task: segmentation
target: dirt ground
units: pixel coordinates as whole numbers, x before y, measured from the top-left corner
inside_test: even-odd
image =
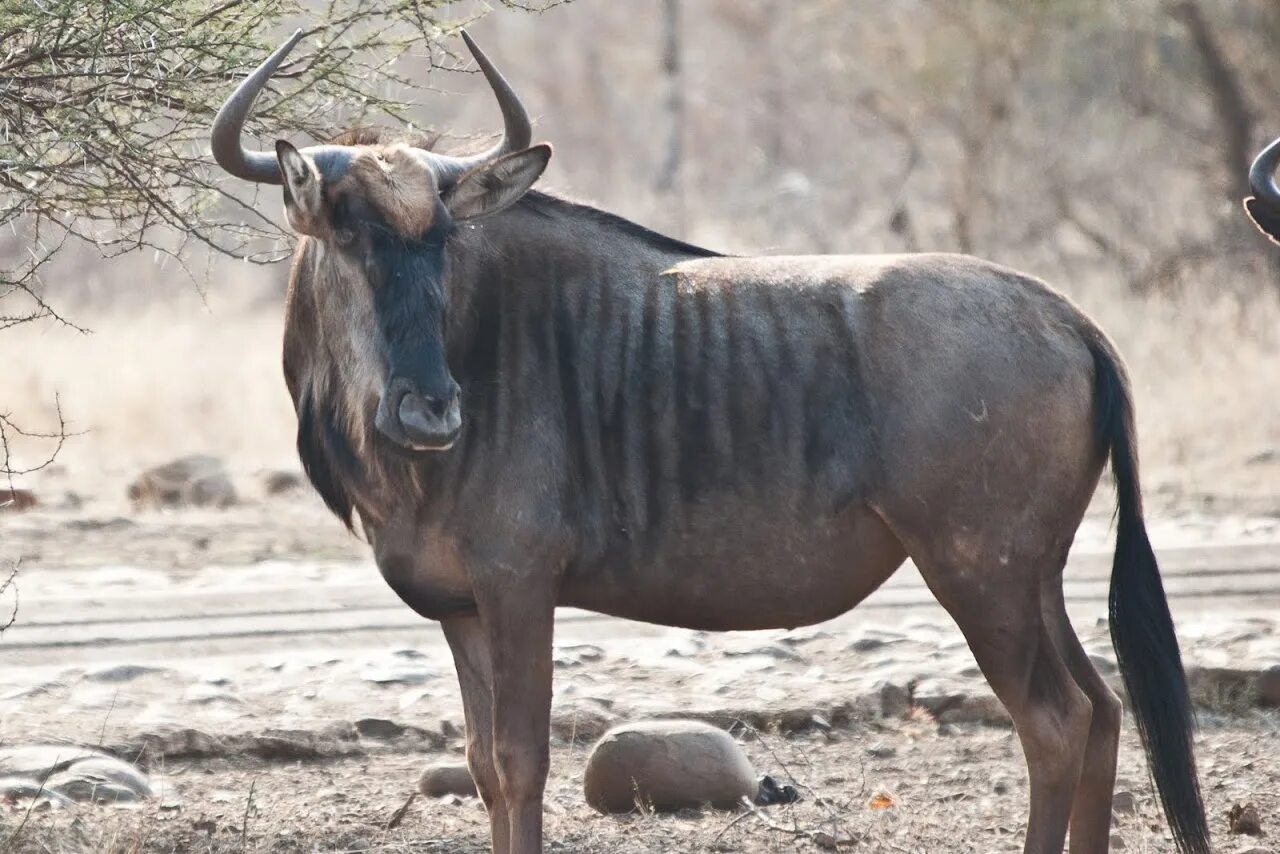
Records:
[[[427,761],[461,758],[460,705],[447,650],[436,627],[413,616],[388,591],[364,551],[305,491],[268,498],[242,477],[240,505],[228,510],[135,511],[122,500],[123,487],[1,518],[0,559],[21,559],[19,620],[0,640],[6,670],[0,692],[0,746],[39,743],[99,744],[131,760],[152,735],[183,728],[224,745],[199,757],[172,751],[144,755],[159,796],[141,806],[29,808],[30,801],[0,802],[0,852],[408,851],[477,853],[487,850],[487,819],[475,799],[415,799],[395,823]],[[549,852],[779,852],[838,849],[876,852],[1019,851],[1026,806],[1026,774],[1016,737],[991,700],[960,637],[909,566],[855,611],[827,624],[793,631],[707,635],[566,612],[557,631],[555,746],[546,807]],[[1186,505],[1153,517],[1152,528],[1201,709],[1200,765],[1217,851],[1273,851],[1280,828],[1280,712],[1250,700],[1251,678],[1280,662],[1280,518],[1270,514],[1214,513]],[[797,785],[801,803],[752,811],[602,817],[586,807],[581,793],[584,758],[599,731],[617,721],[690,714],[730,727],[760,773]],[[1105,625],[1110,526],[1104,506],[1082,528],[1067,572],[1069,609],[1085,644],[1104,673],[1116,678]],[[1132,725],[1127,722],[1119,785],[1135,806],[1115,815],[1115,851],[1168,852],[1172,845],[1152,794]],[[333,747],[326,734],[370,720],[404,730],[403,738],[359,738]],[[279,732],[316,747],[265,759],[253,755],[253,738]],[[1244,802],[1257,807],[1266,837],[1231,835],[1225,813]],[[41,491],[56,497],[62,474],[54,470]],[[885,713],[885,692],[901,694],[902,709]]]
[[[1010,730],[972,725],[939,732],[935,723],[922,719],[786,738],[766,735],[744,745],[757,769],[794,782],[803,794],[801,803],[734,814],[689,811],[671,815],[598,816],[582,802],[581,785],[585,748],[557,748],[546,803],[548,850],[563,852],[758,852],[823,851],[813,836],[823,831],[838,841],[840,850],[898,852],[1021,851],[1020,830],[1026,807],[1026,779],[1016,738]],[[164,769],[173,794],[156,804],[131,809],[92,807],[30,814],[11,809],[2,815],[6,837],[25,819],[9,851],[275,852],[348,851],[479,853],[487,851],[487,820],[477,799],[415,799],[396,828],[386,826],[411,793],[418,769],[439,753],[387,754],[355,760],[281,764],[250,760],[187,762]],[[1218,851],[1266,850],[1280,814],[1280,719],[1273,715],[1242,721],[1208,723],[1198,741],[1208,809]],[[1136,739],[1130,733],[1123,746],[1119,790],[1134,794],[1135,810],[1116,814],[1114,832],[1126,852],[1169,852],[1172,845],[1147,782]],[[1267,839],[1233,836],[1227,829],[1226,811],[1236,803],[1253,803],[1263,816]]]

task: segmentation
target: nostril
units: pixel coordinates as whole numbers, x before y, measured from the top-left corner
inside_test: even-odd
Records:
[[[443,420],[446,414],[448,407],[448,401],[429,397],[424,399],[428,411],[434,418]]]

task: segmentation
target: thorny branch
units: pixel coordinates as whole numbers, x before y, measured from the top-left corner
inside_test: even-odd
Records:
[[[43,320],[86,332],[48,301],[41,272],[69,244],[89,245],[106,258],[144,249],[177,263],[199,288],[184,256],[191,245],[254,263],[269,263],[287,255],[287,234],[257,210],[255,191],[228,181],[208,163],[208,129],[219,106],[233,85],[270,53],[287,21],[316,21],[295,57],[275,77],[289,82],[263,94],[246,131],[263,139],[303,135],[322,141],[344,127],[390,119],[404,125],[407,104],[397,96],[422,86],[410,72],[457,64],[442,46],[466,21],[444,15],[461,0],[324,0],[319,7],[293,0],[222,0],[117,0],[96,5],[72,0],[0,0],[0,230],[0,331]],[[9,441],[13,436],[66,440],[65,430],[42,436],[21,431],[7,415],[0,417],[1,474],[13,479]],[[502,5],[538,12],[565,0],[496,0]]]
[[[18,612],[19,601],[18,588],[16,582],[20,567],[21,561],[13,561],[9,574],[0,584],[0,596],[4,596],[12,588],[13,604],[6,621],[0,625],[0,636],[15,623]]]
[[[52,464],[68,438],[73,434],[68,434],[66,421],[62,412],[60,400],[55,396],[56,428],[46,432],[28,431],[16,425],[9,414],[0,412],[0,474],[5,477],[10,494],[14,488],[13,477],[38,471]],[[45,454],[39,463],[18,469],[13,462],[12,442],[14,437],[54,443],[52,449]]]

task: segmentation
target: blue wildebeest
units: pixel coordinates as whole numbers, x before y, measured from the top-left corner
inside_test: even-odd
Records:
[[[464,158],[446,156],[381,131],[353,131],[331,144],[301,149],[281,140],[273,153],[244,150],[239,135],[254,98],[297,40],[296,34],[242,83],[215,118],[211,149],[223,169],[250,182],[282,184],[288,221],[303,236],[294,257],[284,345],[284,371],[298,416],[298,450],[313,485],[349,528],[357,516],[388,585],[417,613],[441,622],[454,656],[465,706],[468,762],[489,812],[494,851],[528,854],[542,849],[542,798],[548,768],[554,610],[560,604],[660,624],[715,630],[791,627],[823,621],[853,608],[910,557],[963,632],[976,660],[1016,725],[1031,776],[1026,852],[1061,852],[1069,825],[1072,852],[1107,851],[1122,704],[1091,664],[1066,616],[1061,579],[1069,547],[1109,456],[1118,491],[1118,535],[1110,592],[1110,625],[1123,676],[1167,816],[1182,852],[1208,852],[1208,836],[1194,763],[1190,704],[1177,641],[1143,518],[1130,384],[1114,345],[1077,307],[1040,281],[974,258],[951,255],[727,257],[655,233],[604,211],[530,190],[548,163],[551,147],[534,144],[522,104],[494,66],[467,40],[502,109],[506,134],[492,150]]]

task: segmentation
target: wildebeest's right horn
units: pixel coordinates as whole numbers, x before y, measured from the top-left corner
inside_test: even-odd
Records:
[[[216,162],[230,174],[251,182],[273,184],[282,184],[276,154],[272,153],[244,150],[241,141],[241,132],[252,105],[260,91],[288,54],[302,38],[304,32],[299,28],[250,75],[236,89],[219,110],[214,120],[211,133],[211,151]]]
[[[474,155],[459,157],[435,154],[431,156],[439,184],[442,189],[452,184],[465,172],[488,161],[528,147],[532,140],[532,128],[526,111],[521,101],[504,77],[491,62],[466,31],[462,31],[461,35],[489,84],[497,100],[504,119],[504,138],[487,151]]]
[[[1265,148],[1256,158],[1250,170],[1249,177],[1250,187],[1255,195],[1244,200],[1246,211],[1257,227],[1274,242],[1280,243],[1280,190],[1275,179],[1276,168],[1280,165],[1280,139],[1277,139]]]

